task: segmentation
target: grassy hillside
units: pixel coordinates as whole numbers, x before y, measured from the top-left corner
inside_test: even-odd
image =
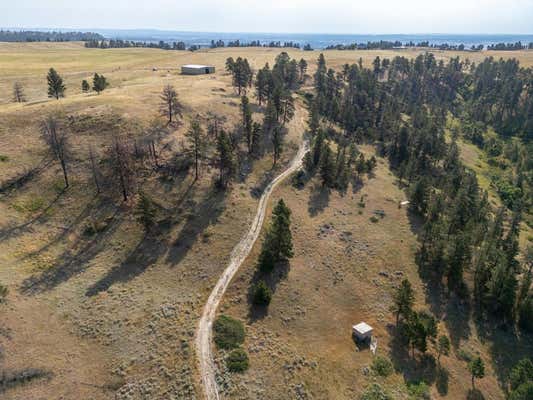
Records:
[[[79,43],[0,43],[0,240],[0,282],[9,288],[6,304],[0,305],[0,343],[3,350],[0,367],[13,372],[39,367],[51,374],[2,393],[2,399],[52,398],[135,399],[146,398],[200,398],[193,346],[194,329],[208,294],[227,262],[231,250],[246,230],[257,206],[257,193],[276,171],[282,169],[297,149],[306,126],[302,100],[297,101],[296,117],[291,121],[282,160],[273,172],[270,154],[250,165],[226,195],[213,189],[213,170],[205,166],[197,183],[191,174],[176,174],[166,178],[146,172],[143,190],[152,196],[159,211],[160,234],[147,237],[133,214],[134,202],[123,203],[111,187],[101,196],[96,196],[87,154],[90,143],[102,157],[114,131],[121,129],[134,133],[159,115],[159,95],[164,84],[173,84],[186,108],[184,122],[197,113],[215,112],[226,116],[229,128],[239,119],[239,100],[224,69],[226,57],[247,57],[255,70],[273,61],[280,49],[230,49],[204,50],[195,53],[149,49],[86,49]],[[396,351],[388,328],[393,319],[388,311],[391,293],[403,275],[415,282],[418,309],[433,307],[429,289],[419,280],[413,259],[417,222],[396,205],[405,198],[382,159],[373,177],[343,195],[323,192],[318,182],[311,182],[300,191],[287,184],[276,192],[275,197],[283,197],[292,209],[296,255],[286,276],[278,284],[268,317],[249,312],[246,297],[258,248],[254,251],[225,300],[224,311],[248,322],[247,346],[251,357],[251,370],[241,377],[233,376],[227,392],[235,398],[302,398],[306,392],[316,398],[352,398],[374,379],[361,372],[372,361],[368,351],[356,352],[350,333],[351,324],[364,320],[376,327],[379,354],[389,355],[396,364],[405,361]],[[452,356],[442,361],[450,373],[447,398],[454,399],[466,392],[469,382],[461,355],[478,351],[494,361],[479,388],[497,399],[504,397],[497,384],[499,360],[511,356],[492,339],[481,344],[474,327],[461,325],[460,311],[452,310],[440,314],[455,344]],[[58,108],[76,119],[72,138],[71,187],[64,192],[59,164],[49,164],[38,126],[46,114]],[[362,58],[368,66],[376,56],[417,55],[419,50],[398,51],[328,51],[328,64],[335,68]],[[184,151],[185,124],[174,127],[160,144],[162,161],[168,161]],[[66,79],[67,97],[58,101],[46,98],[46,72],[52,66]],[[103,73],[112,85],[100,95],[81,93],[81,79],[90,79],[95,72]],[[217,74],[191,77],[179,75],[179,65],[186,63],[206,63],[216,65]],[[404,381],[419,377],[420,370],[408,376],[393,375],[384,382],[398,396],[406,396]],[[28,103],[16,104],[10,101],[13,82],[22,82]],[[533,52],[489,52],[490,56],[519,57],[524,64],[533,65]],[[318,52],[288,51],[293,58],[306,57],[311,75]],[[429,369],[432,394],[439,395],[435,370]],[[376,223],[369,221],[375,209],[383,209],[387,215]],[[528,344],[512,343],[517,354],[532,350]],[[437,52],[437,57],[454,57],[455,52]],[[475,61],[488,53],[467,54]],[[24,174],[28,177],[14,185],[8,184]],[[256,107],[254,117],[258,122],[261,109]],[[363,195],[366,207],[358,206]]]

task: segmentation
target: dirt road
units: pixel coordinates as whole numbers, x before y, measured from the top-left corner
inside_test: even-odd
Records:
[[[219,400],[219,395],[215,377],[215,369],[214,362],[211,350],[212,334],[212,326],[218,306],[230,282],[242,263],[248,255],[259,235],[264,221],[267,205],[271,194],[277,185],[294,172],[302,165],[303,157],[306,151],[306,144],[302,143],[296,155],[287,169],[274,179],[265,189],[260,199],[255,217],[249,230],[241,240],[234,248],[231,254],[229,264],[221,276],[210,295],[206,304],[198,326],[196,337],[196,348],[200,371],[205,397],[208,400]],[[303,125],[303,117],[301,122]]]

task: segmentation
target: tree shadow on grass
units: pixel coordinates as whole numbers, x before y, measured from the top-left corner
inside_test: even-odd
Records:
[[[200,204],[190,203],[191,208],[185,221],[184,225],[175,241],[171,245],[166,257],[166,261],[170,262],[174,267],[181,262],[198,238],[209,226],[218,222],[219,218],[225,210],[226,192],[221,190],[211,189],[204,199],[202,200]]]
[[[23,260],[36,256],[44,252],[50,248],[54,245],[60,242],[79,225],[84,220],[89,216],[93,214],[93,209],[101,207],[94,204],[94,202],[96,199],[96,195],[89,201],[84,207],[81,211],[73,220],[69,222],[67,226],[62,228],[59,233],[54,236],[49,242],[42,246],[38,249],[33,251],[26,254],[22,259]],[[106,202],[106,200],[102,200],[101,204]]]
[[[36,223],[40,223],[44,222],[48,219],[49,215],[49,211],[59,200],[63,195],[65,193],[65,189],[62,189],[56,196],[40,213],[26,222],[19,225],[14,226],[0,229],[0,241],[4,241],[21,235],[30,230],[32,225]]]
[[[490,354],[491,364],[500,384],[504,387],[507,383],[511,369],[522,359],[533,354],[533,334],[523,332],[515,331],[513,327],[503,324],[501,319],[483,319],[476,315],[474,322],[481,341],[486,343]]]
[[[330,198],[330,189],[319,184],[315,184],[312,189],[309,199],[308,204],[308,211],[310,216],[312,217],[316,216],[324,211],[328,207]]]
[[[440,365],[437,369],[436,382],[436,386],[438,393],[442,396],[443,396],[447,395],[448,391],[449,379],[449,374],[448,370],[441,366]]]
[[[93,296],[103,291],[107,290],[115,283],[127,282],[144,272],[148,267],[154,264],[166,248],[164,241],[160,240],[160,237],[145,235],[135,248],[121,264],[113,268],[102,278],[87,289],[86,296]]]
[[[0,195],[7,195],[11,194],[14,190],[19,189],[27,184],[40,175],[53,161],[49,156],[45,156],[37,165],[13,177],[8,179],[0,184]]]
[[[436,381],[437,377],[437,364],[433,355],[427,353],[423,354],[415,352],[414,356],[409,350],[404,338],[401,334],[399,329],[394,326],[388,326],[392,339],[390,346],[390,357],[396,371],[401,371],[405,382],[416,382],[423,381],[430,385]]]
[[[96,234],[89,240],[82,236],[60,256],[54,266],[39,274],[33,275],[23,281],[21,287],[22,294],[35,294],[50,290],[80,273],[86,269],[90,261],[106,248],[107,239],[111,238],[121,225],[123,219],[119,217],[121,209],[117,208],[104,230]],[[81,246],[77,251],[73,252],[69,249],[75,249]]]

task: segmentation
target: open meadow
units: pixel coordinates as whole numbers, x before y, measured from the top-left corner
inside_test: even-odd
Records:
[[[135,215],[135,199],[124,202],[111,182],[97,196],[88,151],[92,148],[103,168],[114,133],[120,131],[135,139],[154,120],[164,121],[159,112],[163,86],[173,85],[184,107],[183,122],[170,127],[157,145],[161,164],[168,165],[185,152],[190,119],[199,114],[204,126],[212,114],[223,115],[228,130],[240,122],[240,100],[225,69],[226,58],[246,57],[254,71],[274,62],[281,48],[227,48],[192,52],[151,49],[85,49],[82,43],[0,43],[0,283],[8,287],[6,303],[0,305],[0,367],[11,373],[32,368],[42,370],[43,376],[30,382],[0,390],[1,399],[203,399],[194,346],[195,331],[206,299],[228,262],[232,248],[247,231],[256,210],[260,193],[274,175],[285,168],[305,138],[307,113],[303,92],[309,91],[319,51],[286,50],[292,58],[308,60],[307,81],[295,95],[295,117],[288,123],[284,151],[274,168],[270,152],[245,165],[230,189],[224,192],[214,188],[217,171],[205,162],[196,181],[193,170],[171,170],[163,175],[143,168],[141,189],[154,199],[158,212],[158,235],[146,235]],[[355,399],[374,380],[386,385],[397,399],[410,399],[406,383],[423,379],[430,387],[432,398],[464,399],[471,385],[465,359],[479,353],[487,362],[486,377],[476,384],[488,400],[505,399],[502,384],[510,367],[522,354],[533,354],[533,338],[509,339],[502,330],[488,337],[469,317],[471,312],[459,299],[452,299],[447,309],[439,309],[431,287],[419,276],[415,260],[421,222],[397,205],[407,197],[384,159],[378,156],[377,169],[359,184],[351,184],[345,193],[324,190],[316,178],[298,189],[290,179],[275,190],[270,204],[282,197],[292,210],[295,256],[282,277],[274,277],[276,289],[267,316],[249,306],[248,293],[260,247],[258,241],[227,292],[220,311],[244,321],[247,331],[245,345],[250,357],[250,369],[243,374],[218,373],[224,399]],[[444,369],[429,361],[423,370],[414,367],[392,333],[395,318],[389,310],[394,290],[405,276],[411,280],[416,293],[416,308],[432,310],[452,342],[451,354],[440,361]],[[58,110],[71,118],[70,188],[64,189],[60,164],[51,162],[39,130],[45,115]],[[374,377],[368,370],[373,358],[368,348],[357,351],[349,329],[362,319],[374,326],[378,342],[377,354],[390,356],[396,371],[387,378]],[[368,67],[375,58],[416,57],[422,50],[325,51],[328,66],[340,71],[343,65],[360,60]],[[434,51],[437,59],[467,58],[476,63],[487,56],[517,58],[523,66],[533,67],[533,51],[476,52]],[[66,97],[58,100],[47,98],[46,74],[52,66],[65,79]],[[82,93],[81,80],[91,80],[94,73],[104,74],[111,86],[101,93]],[[217,67],[214,75],[186,76],[180,73],[181,64],[208,64]],[[14,82],[22,83],[27,103],[11,102]],[[475,150],[465,145],[463,158],[474,166],[482,164]],[[254,121],[259,122],[265,108],[249,93]],[[359,149],[368,156],[377,154],[374,146],[366,144]],[[373,221],[374,210],[384,210],[384,217]]]

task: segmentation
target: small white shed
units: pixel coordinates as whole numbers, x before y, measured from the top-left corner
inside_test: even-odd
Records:
[[[352,330],[352,334],[359,340],[370,340],[372,336],[373,329],[371,326],[364,322],[360,322],[359,324],[355,325],[353,325]]]
[[[181,70],[182,74],[189,75],[198,75],[215,73],[215,67],[213,66],[207,65],[187,64],[189,65],[182,65]]]

